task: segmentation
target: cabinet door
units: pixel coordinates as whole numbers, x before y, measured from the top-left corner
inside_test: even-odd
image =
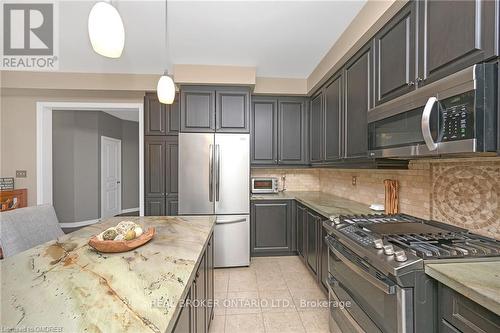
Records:
[[[214,298],[214,256],[213,237],[213,233],[210,238],[208,243],[206,252],[207,264],[207,323],[209,327],[214,314],[213,310],[214,310],[213,304]]]
[[[176,195],[170,195],[165,197],[165,206],[166,216],[177,216],[178,214],[178,196]]]
[[[278,154],[279,154],[278,163],[281,164],[307,164],[307,119],[306,104],[304,98],[280,98],[278,101],[278,121],[279,127],[278,131],[279,135]]]
[[[326,243],[325,238],[327,235],[327,230],[323,227],[322,223],[322,219],[319,219],[319,226],[318,224],[319,232],[318,244],[319,250],[319,274],[318,274],[320,282],[320,288],[321,286],[326,293],[328,289],[326,282],[328,277],[328,247]]]
[[[311,102],[310,113],[310,129],[309,133],[310,141],[309,143],[310,147],[310,162],[321,162],[323,159],[323,96],[323,92],[320,92],[312,98]]]
[[[181,89],[181,132],[215,132],[215,92],[214,88],[204,87],[188,86]]]
[[[166,105],[159,102],[156,93],[146,93],[144,100],[144,135],[167,135],[166,118]]]
[[[451,5],[450,1],[424,0],[419,2],[419,77],[425,80],[421,84],[426,84],[436,80],[499,54],[495,47],[495,39],[498,39],[498,28],[495,24],[496,6],[499,2],[487,0],[465,1],[454,1]]]
[[[251,164],[277,164],[277,127],[277,100],[254,97],[252,100],[251,119]]]
[[[325,161],[333,161],[338,160],[342,157],[341,146],[342,138],[341,140],[342,127],[341,125],[343,101],[342,96],[342,72],[333,77],[331,81],[325,86],[324,93],[325,106],[324,123],[324,157]]]
[[[195,319],[196,333],[202,333],[207,332],[206,313],[206,307],[204,306],[206,298],[206,258],[205,253],[203,256],[196,274],[195,281],[196,297],[195,295],[196,302],[194,310],[196,312]]]
[[[297,251],[299,255],[302,259],[305,257],[306,250],[304,245],[305,243],[305,237],[306,233],[304,229],[305,227],[305,220],[306,216],[305,214],[306,212],[304,207],[300,205],[297,205],[296,219],[297,223]]]
[[[179,315],[177,318],[177,321],[172,332],[175,333],[191,333],[192,331],[192,313],[191,315],[192,307],[187,305],[186,305],[182,307],[181,307]],[[191,298],[191,287],[185,300],[185,304],[188,304]]]
[[[167,129],[166,135],[171,136],[177,136],[179,132],[180,128],[180,97],[177,93],[173,104],[171,105],[167,105],[166,108],[166,114],[167,112],[166,121],[167,119],[166,126],[166,131]]]
[[[218,88],[216,92],[216,131],[219,132],[242,133],[249,133],[250,129],[250,116],[249,118],[250,110],[250,94],[248,89],[244,88],[236,89],[238,88]]]
[[[166,191],[165,187],[166,149],[165,150],[166,144],[165,137],[153,136],[146,136],[144,141],[145,147],[145,197],[163,197]]]
[[[165,167],[166,189],[166,195],[178,195],[178,137],[173,138],[167,138],[165,142],[165,154],[166,158]]]
[[[307,213],[307,264],[308,266],[316,277],[318,273],[318,250],[317,246],[318,232],[318,228],[317,217],[309,211]]]
[[[415,89],[415,83],[416,75],[415,71],[416,43],[416,2],[410,2],[385,26],[378,32],[374,39],[375,67],[375,104],[378,105],[409,92]]]
[[[287,201],[269,200],[271,201],[259,200],[251,203],[251,251],[252,255],[257,255],[288,254],[292,252],[292,243],[291,202]]]
[[[371,77],[370,73],[372,53],[370,43],[357,53],[350,62],[346,64],[344,76],[345,76],[346,97],[345,104],[345,118],[346,122],[345,127],[345,140],[346,158],[367,157],[368,142],[367,133],[367,113],[370,106],[371,90]]]
[[[151,198],[146,197],[145,200],[145,216],[165,216],[165,198],[163,197],[149,197]]]

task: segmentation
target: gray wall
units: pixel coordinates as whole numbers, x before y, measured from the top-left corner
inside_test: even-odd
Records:
[[[67,223],[98,219],[100,215],[100,136],[106,136],[122,140],[122,209],[139,207],[139,154],[138,123],[119,119],[103,112],[95,111],[78,111],[67,110],[53,112],[53,199],[56,212],[60,222]]]

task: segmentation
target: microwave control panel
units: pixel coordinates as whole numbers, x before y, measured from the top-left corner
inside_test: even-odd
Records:
[[[440,102],[441,127],[440,127],[441,141],[454,141],[474,138],[474,92],[472,91],[466,93],[451,97]]]

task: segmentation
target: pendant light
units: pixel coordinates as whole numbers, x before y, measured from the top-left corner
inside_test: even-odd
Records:
[[[165,72],[160,78],[157,85],[157,95],[160,102],[164,104],[172,104],[175,98],[176,91],[174,81],[168,73],[168,66],[166,66]],[[165,3],[165,45],[166,51],[165,55],[166,59],[169,59],[167,55],[169,51],[168,44],[168,37],[167,33],[168,27],[167,23],[168,15],[168,1],[166,0]]]
[[[103,56],[111,58],[119,58],[121,55],[124,47],[125,37],[124,25],[119,12],[109,2],[100,1],[93,6],[89,14],[88,21],[88,30],[90,41],[95,52]]]

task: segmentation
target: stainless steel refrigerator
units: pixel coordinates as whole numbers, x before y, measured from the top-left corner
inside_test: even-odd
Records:
[[[216,215],[216,224],[214,234],[215,267],[249,266],[250,258],[249,194],[249,182],[250,172],[249,159],[250,141],[249,134],[179,133],[179,215]]]

